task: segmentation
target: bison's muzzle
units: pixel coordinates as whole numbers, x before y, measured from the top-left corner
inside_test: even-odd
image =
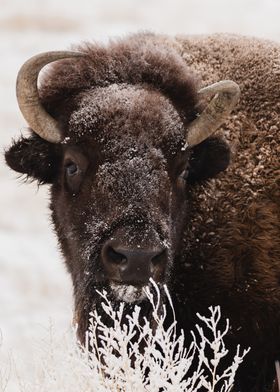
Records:
[[[119,241],[109,240],[103,245],[101,256],[109,279],[115,282],[133,285],[144,285],[148,284],[150,278],[157,279],[163,274],[167,259],[167,254],[166,249],[161,247],[147,248],[141,248],[140,246],[137,248],[125,246]]]

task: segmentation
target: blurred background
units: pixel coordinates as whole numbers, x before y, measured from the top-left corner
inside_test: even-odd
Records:
[[[43,51],[69,48],[71,44],[83,41],[99,40],[106,41],[109,37],[122,36],[129,32],[145,30],[170,34],[189,34],[223,32],[230,32],[261,37],[280,41],[280,0],[101,0],[0,0],[0,49],[1,53],[0,70],[0,146],[1,150],[0,163],[0,340],[0,377],[3,381],[7,375],[10,379],[6,391],[19,391],[18,375],[30,371],[29,364],[49,326],[50,319],[57,330],[65,330],[71,325],[72,301],[71,284],[63,263],[60,257],[50,223],[48,209],[48,187],[37,188],[36,184],[24,184],[22,180],[4,165],[3,152],[13,138],[25,132],[25,123],[18,109],[15,96],[15,82],[18,69],[25,60],[37,53]],[[10,366],[13,361],[16,365],[16,371],[12,371]]]

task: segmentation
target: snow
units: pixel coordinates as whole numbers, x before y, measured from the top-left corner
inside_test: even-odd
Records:
[[[140,301],[146,298],[145,291],[145,287],[140,288],[134,287],[136,286],[130,285],[117,284],[113,282],[111,284],[111,288],[114,294],[116,299],[129,303],[133,303],[137,301]]]
[[[0,73],[0,102],[1,152],[10,142],[12,137],[16,137],[25,132],[24,128],[25,124],[18,110],[15,95],[15,83],[17,71],[22,63],[33,54],[47,50],[64,49],[83,40],[107,40],[109,36],[115,36],[138,30],[150,30],[173,34],[178,33],[205,33],[223,31],[239,33],[280,40],[279,16],[280,12],[280,0],[249,0],[245,2],[240,0],[173,0],[95,0],[65,1],[47,0],[43,2],[38,0],[1,0],[0,27],[0,48],[1,52]],[[30,361],[48,327],[50,318],[58,330],[66,329],[70,325],[72,316],[72,300],[71,283],[59,254],[48,216],[48,188],[42,187],[38,190],[36,184],[23,184],[16,174],[8,170],[1,156],[0,163],[1,197],[0,232],[0,327],[2,339],[0,350],[0,373],[9,368],[9,358],[14,357],[19,372],[28,374]],[[7,392],[19,391],[16,374],[11,373]]]

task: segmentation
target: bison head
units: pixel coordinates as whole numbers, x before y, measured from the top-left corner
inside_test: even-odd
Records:
[[[227,167],[229,160],[229,149],[223,140],[211,136],[236,103],[239,93],[237,85],[230,81],[219,82],[197,92],[193,77],[185,65],[174,55],[171,62],[162,56],[156,64],[155,47],[145,53],[145,63],[135,64],[137,53],[133,52],[134,59],[126,48],[113,46],[105,52],[99,53],[101,49],[88,48],[84,53],[68,52],[52,52],[36,56],[24,64],[19,74],[17,85],[17,94],[20,108],[33,132],[30,138],[23,138],[13,144],[6,153],[6,161],[11,168],[41,182],[51,184],[51,207],[53,220],[60,244],[73,280],[78,321],[83,325],[96,300],[95,288],[106,287],[114,299],[129,302],[144,300],[144,288],[152,277],[159,284],[168,283],[172,272],[173,261],[180,244],[180,234],[188,219],[188,197],[194,184],[214,176]],[[36,88],[39,70],[46,64],[62,58],[71,58],[60,62],[44,80],[41,89]],[[203,111],[197,116],[197,104],[202,96],[210,99]]]

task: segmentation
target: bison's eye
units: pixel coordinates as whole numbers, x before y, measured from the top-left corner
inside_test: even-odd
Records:
[[[79,192],[81,184],[83,177],[83,171],[80,167],[79,165],[72,161],[68,161],[65,165],[65,177],[66,185],[69,191],[74,195],[75,195]]]
[[[79,147],[75,146],[67,146],[65,150],[64,160],[63,167],[63,178],[66,189],[73,195],[75,195],[80,191],[82,183],[85,177],[89,163],[88,159],[83,153]]]
[[[71,177],[75,175],[79,172],[79,169],[76,163],[72,162],[69,162],[66,166],[66,172],[67,176]]]

